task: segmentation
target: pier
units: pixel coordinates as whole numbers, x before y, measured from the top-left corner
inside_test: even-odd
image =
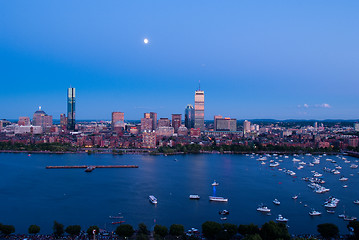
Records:
[[[76,166],[46,166],[46,169],[72,169],[85,168],[92,166],[90,167],[99,168],[138,168],[138,165],[88,165],[90,166],[84,165],[78,165]]]

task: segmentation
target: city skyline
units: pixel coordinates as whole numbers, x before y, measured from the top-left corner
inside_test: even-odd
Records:
[[[122,3],[111,1],[100,4],[91,0],[85,5],[78,2],[64,3],[42,2],[20,2],[24,6],[19,9],[17,1],[4,2],[0,11],[0,55],[2,87],[0,93],[0,111],[0,119],[16,119],[20,116],[30,116],[40,106],[57,120],[66,110],[64,89],[72,86],[78,89],[76,103],[76,119],[111,119],[111,112],[125,112],[126,119],[139,120],[144,112],[156,112],[159,117],[169,117],[174,113],[181,113],[184,117],[184,110],[188,103],[194,105],[193,92],[200,80],[206,95],[205,120],[212,120],[216,114],[238,119],[359,119],[359,107],[356,90],[359,86],[358,47],[359,33],[356,24],[359,20],[356,10],[359,6],[357,1],[348,1],[344,4],[334,1],[268,2],[264,1],[248,2],[230,1],[225,3],[189,2],[190,6],[162,1],[154,3],[141,2],[133,3]]]

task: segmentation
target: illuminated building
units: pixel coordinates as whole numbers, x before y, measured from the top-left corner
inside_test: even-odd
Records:
[[[196,91],[195,92],[195,119],[194,128],[198,128],[202,131],[204,131],[204,91],[198,90]]]
[[[67,126],[68,130],[75,130],[75,123],[76,125],[75,116],[75,88],[68,88],[67,105]]]

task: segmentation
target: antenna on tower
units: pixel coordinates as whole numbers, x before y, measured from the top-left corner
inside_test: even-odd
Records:
[[[200,90],[200,79],[199,81],[199,92]]]

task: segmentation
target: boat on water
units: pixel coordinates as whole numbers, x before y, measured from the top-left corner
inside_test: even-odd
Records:
[[[270,163],[269,167],[270,166],[271,167],[275,167],[279,166],[279,163],[277,162],[273,162],[275,163]]]
[[[264,213],[268,213],[272,210],[270,209],[266,206],[262,204],[257,208],[257,211],[259,211]]]
[[[275,205],[280,205],[280,201],[278,199],[274,199],[273,202]]]
[[[339,178],[339,181],[347,181],[349,179],[347,177],[341,176],[343,177]]]
[[[358,168],[358,165],[356,164],[352,164],[351,163],[350,168],[354,169]]]
[[[277,222],[288,222],[288,219],[283,217],[280,213],[276,219]]]
[[[309,212],[309,215],[312,216],[320,216],[322,213],[313,209],[313,210]]]
[[[157,198],[156,198],[152,195],[149,196],[149,201],[153,204],[157,204]]]
[[[295,200],[298,199],[298,195],[296,195],[291,198]]]
[[[86,167],[85,172],[91,172],[96,168],[93,166],[87,166],[87,169]]]
[[[218,197],[213,196],[209,196],[209,200],[211,201],[222,202],[228,202],[228,198]]]
[[[224,215],[228,215],[229,213],[229,211],[227,210],[223,210],[219,211],[219,214]]]
[[[327,210],[326,209],[327,213],[334,214],[336,212],[333,210]]]
[[[214,186],[218,186],[220,184],[216,182],[216,180],[214,180],[214,182],[210,185]]]
[[[227,220],[227,217],[222,217],[219,219],[223,220]]]
[[[344,219],[344,221],[352,221],[357,220],[357,217],[352,217],[346,216],[342,219]]]
[[[359,200],[356,200],[352,202],[355,204],[359,204]]]
[[[189,195],[189,198],[195,200],[199,200],[200,198],[200,196],[198,195]]]

